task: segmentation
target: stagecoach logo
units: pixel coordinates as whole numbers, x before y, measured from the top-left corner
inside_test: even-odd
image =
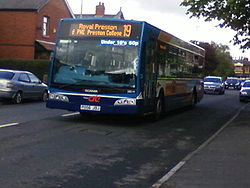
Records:
[[[94,102],[99,103],[100,101],[100,96],[90,96],[88,97],[84,97],[84,99],[88,100],[90,102]]]

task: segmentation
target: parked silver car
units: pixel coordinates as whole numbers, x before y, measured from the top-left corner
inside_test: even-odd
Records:
[[[250,101],[250,80],[246,80],[242,86],[239,94],[239,100],[242,102],[246,101]]]
[[[26,71],[13,70],[7,69],[0,69],[0,99],[11,99],[14,103],[18,104],[22,102],[24,98],[25,99],[39,99],[45,101],[46,101],[48,94],[48,92],[47,85],[41,82],[35,75],[30,72]]]
[[[225,87],[222,77],[216,76],[208,76],[204,78],[204,93],[209,93],[224,94],[225,92]]]

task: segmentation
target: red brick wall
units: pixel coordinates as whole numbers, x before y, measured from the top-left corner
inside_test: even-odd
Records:
[[[36,14],[33,12],[24,12],[4,11],[0,11],[0,26],[1,24],[0,31],[0,58],[12,58],[29,59],[33,59],[34,57],[34,46],[35,32],[36,18]]]
[[[64,1],[65,0],[50,0],[39,12],[19,11],[0,11],[0,58],[28,59],[34,59],[35,54],[35,50],[34,46],[35,44],[35,40],[41,40],[51,42],[55,42],[55,31],[61,18],[71,18],[71,15]],[[48,16],[50,19],[50,28],[48,37],[44,37],[42,34],[42,30],[43,16]]]
[[[105,15],[105,8],[104,3],[99,2],[99,5],[96,6],[96,16],[101,16],[101,17]]]
[[[36,39],[41,40],[52,42],[55,42],[55,37],[56,33],[53,31],[57,30],[58,24],[61,18],[72,18],[70,12],[69,12],[65,3],[64,0],[50,0],[48,4],[42,8],[38,14],[37,25],[38,28],[42,28],[43,18],[45,16],[49,17],[50,19],[50,24],[49,37],[44,37],[42,34],[42,30],[39,30],[36,35]]]

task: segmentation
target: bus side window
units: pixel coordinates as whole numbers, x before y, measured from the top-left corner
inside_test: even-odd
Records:
[[[158,48],[158,55],[157,55],[159,68],[158,69],[158,76],[161,77],[166,77],[167,75],[166,68],[167,64],[166,57],[166,52],[167,48],[164,44],[160,44]]]

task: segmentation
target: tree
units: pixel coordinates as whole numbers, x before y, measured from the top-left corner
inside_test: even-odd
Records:
[[[214,75],[217,75],[225,77],[232,76],[236,75],[235,74],[234,71],[234,67],[232,59],[230,55],[227,51],[226,52],[224,46],[217,46],[216,51],[216,59],[217,59],[219,63],[216,68],[213,72]]]
[[[216,44],[214,43],[210,44],[206,42],[192,41],[191,42],[205,49],[205,63],[204,68],[205,66],[204,74],[207,75],[212,75],[216,68],[219,63],[217,59],[216,58],[216,49],[213,44]]]
[[[190,18],[191,17],[198,17],[196,18],[204,17],[206,22],[207,21],[217,20],[220,21],[219,27],[223,28],[230,28],[236,32],[236,33],[233,39],[234,45],[238,45],[239,43],[241,49],[250,49],[250,0],[183,0],[181,6],[188,7],[187,14],[191,14]]]
[[[219,44],[217,44],[213,42],[211,42],[211,44],[205,42],[191,41],[193,43],[205,49],[206,53],[205,54],[205,70],[204,74],[207,75],[216,75],[225,77],[234,75],[234,68],[232,58],[229,52],[229,47],[225,45]]]

